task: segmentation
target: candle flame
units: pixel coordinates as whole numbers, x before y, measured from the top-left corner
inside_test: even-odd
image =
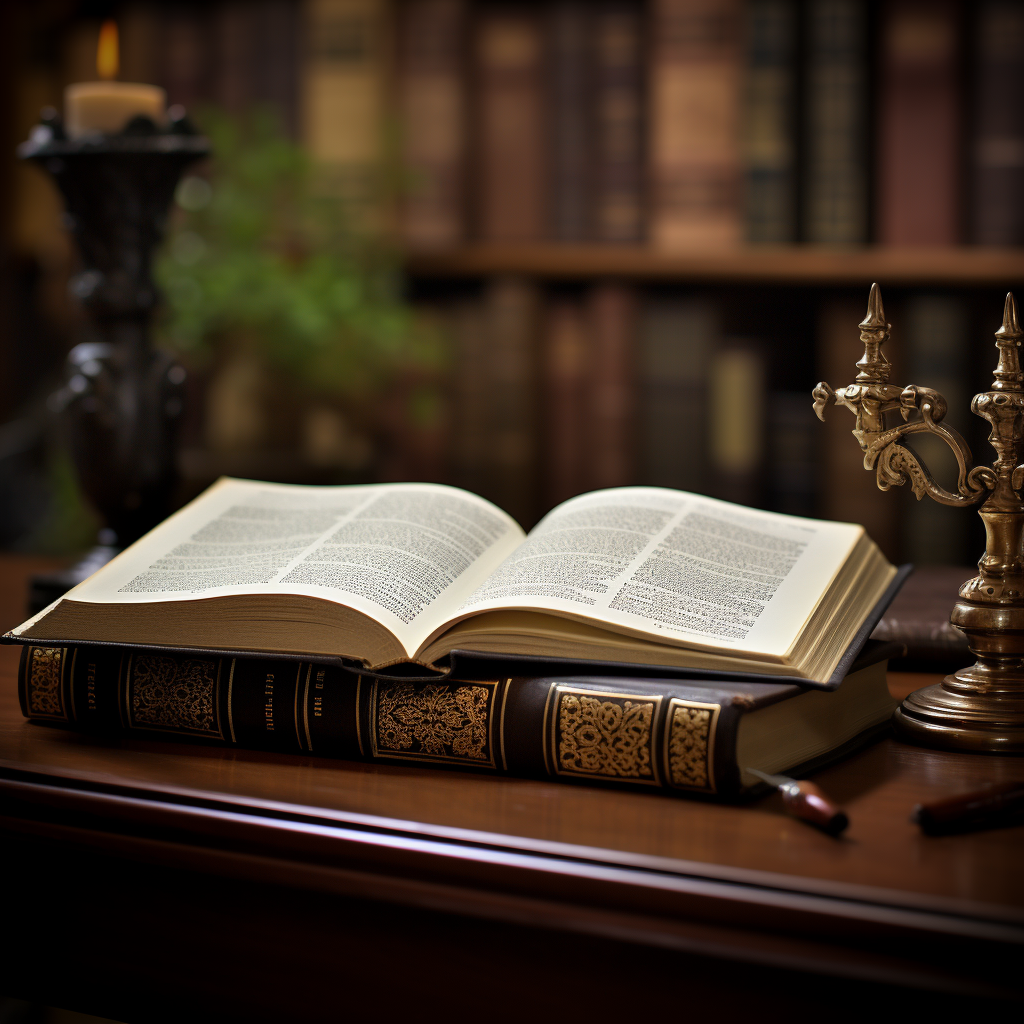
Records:
[[[99,78],[105,80],[112,80],[116,78],[119,68],[119,45],[117,24],[112,18],[103,23],[99,35],[96,63]]]

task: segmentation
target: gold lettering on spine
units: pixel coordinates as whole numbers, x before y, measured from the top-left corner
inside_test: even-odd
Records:
[[[550,721],[554,767],[558,774],[586,777],[600,777],[647,784],[659,784],[656,760],[653,754],[653,728],[662,699],[661,695],[643,701],[634,694],[586,690],[554,684],[555,701]]]
[[[264,708],[266,731],[274,731],[274,707],[273,703],[274,687],[274,673],[267,673],[264,686],[264,693],[265,701]]]
[[[666,762],[669,781],[672,786],[715,792],[713,765],[714,741],[721,705],[673,698],[669,703],[666,737]]]
[[[232,659],[229,672],[227,700],[227,715],[229,727],[229,732],[232,743],[237,743],[233,723],[233,680],[235,669],[236,659]]]
[[[294,687],[293,710],[293,717],[297,743],[299,750],[303,750],[303,746],[299,723],[299,696],[301,680],[301,661],[297,669]]]
[[[312,751],[313,747],[311,741],[309,725],[309,693],[312,668],[312,664],[310,664],[307,674],[304,691],[303,702],[303,717],[307,747],[307,750]]]
[[[86,683],[86,703],[87,713],[94,713],[97,709],[96,686],[97,668],[96,663],[91,662],[87,664]]]

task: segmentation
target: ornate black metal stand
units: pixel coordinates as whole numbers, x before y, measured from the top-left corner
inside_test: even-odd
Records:
[[[57,113],[48,111],[18,154],[50,172],[65,199],[68,224],[81,255],[82,269],[71,281],[71,290],[89,312],[85,339],[69,353],[65,386],[54,397],[82,489],[106,521],[106,543],[69,571],[33,581],[32,604],[53,600],[168,514],[176,477],[175,441],[183,406],[184,370],[169,355],[152,348],[149,328],[158,297],[151,273],[152,254],[162,237],[165,219],[181,174],[189,164],[210,152],[207,140],[194,131],[179,108],[172,108],[168,129],[162,131],[148,117],[135,117],[119,135],[98,134],[68,140]]]

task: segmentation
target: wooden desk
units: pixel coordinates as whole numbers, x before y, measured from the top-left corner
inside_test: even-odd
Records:
[[[906,819],[913,803],[989,780],[1024,779],[1024,759],[947,754],[883,740],[815,778],[848,808],[852,823],[845,839],[835,841],[781,814],[777,796],[737,807],[636,792],[152,742],[108,743],[24,722],[15,701],[16,650],[0,648],[0,819],[7,872],[5,948],[0,955],[10,993],[131,1021],[216,1015],[221,1019],[402,1019],[446,1013],[488,1021],[751,1013],[762,1019],[827,1010],[830,1020],[861,1018],[881,1001],[912,997],[916,1009],[979,1009],[979,1000],[1019,1000],[1024,924],[1024,828],[926,839]],[[29,562],[0,559],[0,625],[17,622]]]

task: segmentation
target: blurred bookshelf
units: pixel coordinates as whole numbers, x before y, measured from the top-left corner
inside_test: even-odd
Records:
[[[343,406],[281,413],[289,432],[246,449],[217,450],[203,402],[231,388],[224,360],[199,371],[182,465],[190,493],[222,472],[309,483],[426,477],[465,486],[497,501],[528,525],[556,502],[582,489],[631,484],[672,485],[788,512],[863,521],[891,557],[964,563],[978,542],[956,509],[924,510],[904,494],[881,495],[863,468],[841,409],[823,427],[810,413],[809,391],[820,378],[844,384],[857,357],[857,330],[871,282],[881,283],[893,332],[894,379],[950,390],[952,425],[984,447],[966,404],[990,374],[1003,292],[1024,283],[1024,4],[1008,0],[238,0],[70,3],[7,6],[13,98],[8,151],[26,136],[42,104],[59,105],[64,84],[88,78],[100,19],[115,16],[122,32],[122,79],[157,83],[199,117],[206,103],[236,115],[261,104],[275,110],[285,131],[386,226],[410,306],[440,327],[450,346],[448,368],[393,384],[372,403],[385,411],[374,427],[351,422]],[[25,380],[52,377],[76,330],[65,286],[72,265],[55,198],[31,169],[11,165],[7,232],[6,419],[15,416]],[[743,409],[744,436],[719,429],[729,409]]]

